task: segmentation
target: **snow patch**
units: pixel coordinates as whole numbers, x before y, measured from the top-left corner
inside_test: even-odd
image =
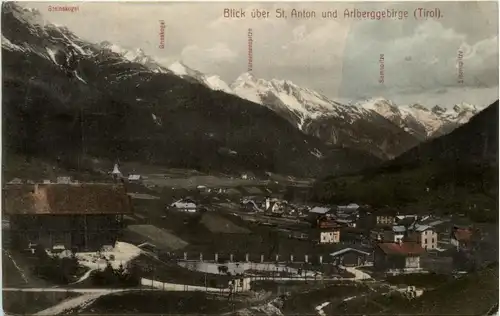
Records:
[[[62,32],[59,33],[69,42],[69,43],[73,48],[81,54],[84,55],[90,55],[78,45],[76,44],[71,40]]]
[[[3,47],[9,50],[21,51],[25,51],[26,50],[22,47],[18,45],[14,44],[8,39],[3,35],[2,36],[2,47]]]
[[[179,62],[175,62],[168,67],[168,69],[177,75],[181,76],[188,75],[188,73],[185,66],[181,63]]]
[[[312,155],[318,158],[323,158],[323,154],[316,148],[314,150],[310,152]]]
[[[72,72],[74,73],[74,74],[77,79],[78,79],[85,84],[87,84],[87,82],[79,76],[79,75],[76,70]]]
[[[103,270],[109,262],[114,269],[118,269],[122,265],[125,269],[126,264],[141,254],[142,250],[134,245],[122,242],[116,242],[115,247],[110,249],[104,250],[100,252],[84,252],[76,253],[75,255],[78,260],[80,265],[85,266],[91,269],[96,270]],[[111,257],[114,257],[114,260],[111,260]]]
[[[161,119],[154,114],[152,112],[152,116],[153,120],[158,126],[162,126],[162,122]]]
[[[60,66],[57,62],[55,57],[56,53],[57,52],[53,50],[47,47],[46,46],[46,50],[49,56],[49,57],[54,63],[55,64],[59,66]]]
[[[205,80],[206,85],[213,90],[226,92],[227,93],[233,93],[231,89],[228,84],[221,80],[219,76],[213,75],[212,76],[206,77]]]
[[[318,313],[319,315],[324,316],[327,314],[322,310],[327,306],[330,305],[330,302],[325,302],[321,304],[316,307],[315,309]]]

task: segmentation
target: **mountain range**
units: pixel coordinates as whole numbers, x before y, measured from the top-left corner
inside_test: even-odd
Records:
[[[131,161],[175,167],[224,172],[265,171],[292,175],[307,176],[356,170],[381,162],[366,151],[325,144],[315,137],[306,135],[273,111],[228,93],[213,90],[195,80],[183,78],[138,51],[121,50],[108,43],[90,43],[80,38],[65,27],[47,23],[38,12],[9,2],[2,5],[2,37],[3,123],[4,158],[23,156],[56,161],[70,169],[81,168],[83,164],[91,164],[94,157],[112,160]]]
[[[181,77],[194,80],[214,90],[218,90],[235,95],[258,104],[264,105],[277,113],[306,134],[313,135],[328,143],[368,151],[382,159],[393,158],[424,140],[446,134],[467,121],[479,111],[476,106],[464,103],[455,105],[451,111],[438,106],[429,109],[419,104],[414,104],[407,106],[398,106],[389,100],[378,98],[368,100],[351,105],[338,102],[310,89],[299,86],[288,80],[280,80],[276,79],[268,80],[257,78],[252,74],[247,72],[239,76],[230,86],[217,76],[209,76],[193,69],[181,62],[176,62],[168,68]]]
[[[9,119],[5,142],[16,154],[45,155],[60,157],[93,156],[104,156],[111,159],[135,159],[176,166],[211,169],[275,171],[311,175],[323,172],[325,167],[335,172],[354,171],[397,156],[425,140],[448,132],[467,121],[478,111],[475,106],[464,104],[458,105],[450,112],[436,106],[431,110],[417,104],[406,107],[398,106],[387,100],[375,99],[351,105],[339,103],[311,89],[300,87],[288,80],[267,80],[255,78],[251,73],[244,73],[228,86],[219,76],[204,74],[177,61],[166,68],[140,49],[126,49],[110,42],[91,43],[78,37],[66,27],[46,22],[38,11],[6,2],[2,12],[2,29],[3,77],[5,117]]]

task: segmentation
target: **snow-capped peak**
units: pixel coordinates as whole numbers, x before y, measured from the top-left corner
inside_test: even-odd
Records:
[[[355,103],[355,106],[359,106],[366,109],[373,110],[377,112],[381,112],[385,113],[392,112],[398,112],[398,109],[396,105],[391,101],[381,97],[378,97]]]
[[[175,74],[181,76],[189,75],[188,71],[188,67],[183,64],[182,62],[178,61],[175,62],[169,66],[167,68]]]
[[[429,112],[430,110],[426,107],[420,104],[416,103],[413,104],[408,106],[409,108],[418,110],[423,111]]]
[[[221,91],[232,94],[232,91],[228,84],[223,81],[219,76],[215,75],[206,75],[185,65],[182,61],[176,61],[169,66],[168,69],[178,76],[182,78],[188,77],[194,79],[204,85],[213,90],[217,91]]]
[[[466,103],[462,102],[463,103],[456,104],[453,108],[453,110],[457,113],[468,112],[472,112],[476,113],[478,110],[476,107],[476,106]]]
[[[243,73],[233,82],[232,86],[238,86],[236,85],[252,82],[256,82],[257,80],[254,76],[254,75],[249,72],[244,72],[246,73]]]
[[[227,83],[222,80],[219,76],[215,75],[210,75],[212,76],[206,76],[205,78],[205,82],[207,86],[214,90],[222,91],[228,93],[232,93],[232,90]]]
[[[112,52],[119,55],[126,60],[134,63],[138,63],[143,65],[153,71],[159,73],[163,73],[167,70],[161,65],[155,61],[155,59],[145,53],[143,49],[139,48],[131,49],[125,48],[113,43],[108,41],[104,41],[99,44],[101,48],[110,50]]]
[[[453,110],[449,110],[437,105],[431,109],[421,104],[417,103],[405,106],[398,106],[392,102],[381,98],[364,101],[359,104],[363,108],[372,110],[383,116],[397,125],[415,135],[422,135],[426,137],[434,135],[445,127],[455,124],[462,124],[468,121],[477,111],[476,107],[472,105],[464,103],[458,104],[453,107]]]
[[[445,108],[438,106],[440,105],[436,105],[430,110],[434,113],[438,115],[440,115],[444,114],[447,110]]]
[[[302,130],[307,119],[315,119],[321,116],[330,116],[347,117],[352,118],[361,114],[362,109],[341,104],[331,100],[319,93],[310,89],[299,86],[288,80],[273,79],[269,80],[257,78],[252,74],[247,72],[242,74],[231,84],[231,88],[236,95],[253,102],[264,105],[279,113],[291,113],[299,129]]]

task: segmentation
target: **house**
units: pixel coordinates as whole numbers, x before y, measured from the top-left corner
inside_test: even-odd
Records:
[[[387,243],[383,242],[376,245],[374,255],[374,267],[380,271],[393,272],[410,272],[420,270],[420,257],[425,250],[416,242],[409,242]]]
[[[22,184],[23,182],[22,180],[18,178],[16,178],[12,179],[12,180],[7,183],[9,184]]]
[[[132,204],[123,185],[107,184],[44,184],[7,186],[4,190],[3,199],[4,211],[10,222],[11,245],[19,249],[25,249],[31,244],[41,245],[46,249],[63,248],[74,251],[96,251],[104,245],[114,245],[123,228],[123,215],[132,214]]]
[[[371,241],[380,242],[384,239],[385,236],[384,235],[385,231],[381,229],[373,229],[375,230],[371,230],[370,233],[369,237]]]
[[[330,254],[333,260],[334,264],[338,265],[349,266],[361,266],[366,264],[371,253],[353,248],[345,248]]]
[[[346,214],[338,214],[336,219],[334,220],[341,226],[353,228],[356,228],[357,224],[357,218],[354,216],[353,216]]]
[[[128,181],[131,182],[140,182],[142,179],[141,175],[135,174],[130,174],[128,177]]]
[[[450,243],[458,249],[456,250],[470,248],[472,245],[472,240],[473,232],[471,228],[466,228],[454,227],[452,230],[450,238]]]
[[[190,213],[196,213],[197,211],[197,206],[192,200],[188,199],[181,199],[171,204],[170,207],[175,210]]]
[[[368,230],[370,230],[376,227],[382,227],[393,226],[395,223],[395,216],[388,211],[380,210],[370,212],[366,211],[359,212],[358,226]]]
[[[359,205],[354,203],[350,203],[350,204],[342,206],[337,206],[337,210],[341,212],[350,213],[357,212],[360,207]]]
[[[398,226],[394,226],[389,230],[385,230],[383,233],[383,241],[386,242],[390,242],[394,243],[397,242],[402,241],[406,233],[406,227],[397,225]]]
[[[420,244],[422,248],[428,250],[432,249],[436,249],[438,244],[438,235],[436,231],[430,226],[426,225],[420,225],[416,224],[408,235],[413,240]]]
[[[271,214],[272,215],[277,216],[281,216],[285,211],[286,206],[284,202],[277,199],[266,198],[264,207],[264,211]]]
[[[335,228],[339,228],[340,226],[340,225],[336,223],[336,221],[332,219],[325,215],[322,215],[318,217],[316,223],[316,227],[322,229]]]
[[[317,223],[318,218],[330,215],[331,214],[333,210],[331,208],[327,207],[320,207],[318,206],[311,209],[310,209],[307,216],[309,221],[310,222],[314,224]]]
[[[322,207],[316,206],[318,207],[314,207],[308,212],[315,215],[316,216],[325,215],[331,212],[333,210],[330,208],[326,207]]]
[[[332,228],[322,228],[317,230],[317,234],[318,238],[320,244],[326,244],[339,243],[340,241],[340,229],[335,227],[330,227]]]
[[[417,221],[420,218],[416,215],[396,215],[395,218],[397,224],[400,225],[404,225],[411,224]]]
[[[59,176],[58,178],[57,176],[56,182],[60,184],[70,184],[71,182],[71,177],[67,176]]]
[[[378,226],[391,226],[395,224],[395,216],[384,214],[376,214],[375,217],[375,224]]]

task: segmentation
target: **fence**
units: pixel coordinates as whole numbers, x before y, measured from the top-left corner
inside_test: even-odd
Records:
[[[328,254],[324,255],[294,254],[251,254],[247,253],[243,254],[223,253],[220,252],[214,253],[174,252],[162,252],[157,255],[164,260],[173,261],[196,262],[226,263],[230,262],[239,263],[243,262],[250,263],[261,263],[265,264],[270,263],[290,264],[291,263],[316,265],[329,264],[335,264],[336,260]]]

